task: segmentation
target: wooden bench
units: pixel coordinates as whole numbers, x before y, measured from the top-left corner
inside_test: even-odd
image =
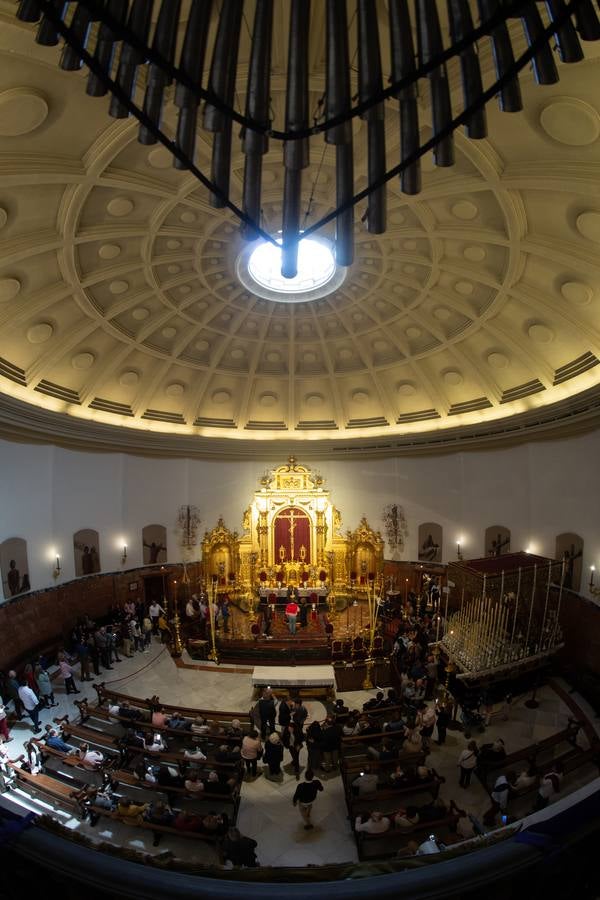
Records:
[[[205,792],[191,793],[183,787],[175,787],[149,783],[136,778],[133,773],[123,770],[118,770],[111,774],[115,780],[122,784],[135,789],[146,790],[167,795],[177,795],[185,799],[192,800],[199,803],[209,803],[227,806],[231,805],[232,809],[230,817],[232,824],[236,823],[240,802],[240,782],[229,792],[222,793],[216,792]]]
[[[373,759],[365,754],[347,757],[344,754],[341,759],[341,767],[343,772],[350,774],[357,774],[367,766],[373,771],[381,770],[385,771],[394,768],[398,765],[405,766],[413,766],[424,765],[427,754],[423,751],[400,751],[399,755],[396,759],[382,761]]]
[[[166,714],[177,712],[186,718],[195,718],[200,716],[204,718],[215,719],[230,723],[234,719],[239,719],[244,726],[253,727],[249,711],[243,712],[235,712],[183,707],[178,705],[164,704],[157,698],[140,699],[106,688],[105,683],[94,684],[93,686],[97,693],[99,706],[108,701],[113,701],[118,704],[127,703],[131,706],[150,712],[154,705],[164,710]]]
[[[430,834],[445,829],[453,829],[458,819],[457,814],[452,812],[436,820],[416,824],[410,828],[402,828],[392,827],[386,832],[379,834],[371,834],[364,832],[355,832],[358,855],[360,860],[383,858],[393,856],[400,850],[404,849],[409,840],[416,840],[420,843]]]
[[[597,744],[585,750],[578,748],[572,748],[560,756],[555,758],[552,763],[549,763],[542,767],[539,776],[533,784],[526,788],[518,791],[512,790],[509,794],[508,802],[515,801],[530,794],[537,792],[541,777],[552,770],[557,763],[561,764],[563,768],[563,774],[566,776],[575,771],[584,765],[591,763],[597,766],[600,772],[600,744]]]
[[[187,729],[173,729],[163,726],[153,725],[149,720],[133,719],[128,717],[113,715],[104,707],[88,707],[82,713],[81,724],[91,718],[96,718],[111,724],[119,725],[125,728],[132,728],[146,731],[159,732],[164,735],[183,740],[187,738],[197,743],[203,741],[217,741],[230,744],[241,744],[242,737],[232,736],[221,733],[216,729],[205,733],[197,733]]]
[[[427,792],[435,799],[439,795],[440,779],[428,779],[405,785],[399,788],[379,788],[371,794],[353,795],[351,789],[347,794],[348,810],[352,821],[359,815],[376,810],[386,813],[398,808],[399,797],[410,796],[420,793]]]
[[[42,773],[34,775],[24,770],[12,763],[7,763],[15,773],[17,781],[29,787],[31,793],[39,793],[54,800],[58,800],[61,805],[68,807],[69,810],[78,810],[78,804],[72,795],[73,791],[72,785],[67,784]]]
[[[581,727],[581,723],[573,720],[569,720],[569,725],[563,730],[540,741],[498,759],[487,760],[479,760],[476,769],[476,773],[485,789],[488,790],[488,777],[494,773],[502,771],[516,763],[526,762],[535,764],[539,756],[548,751],[552,750],[561,743],[567,742],[576,747],[577,736]]]

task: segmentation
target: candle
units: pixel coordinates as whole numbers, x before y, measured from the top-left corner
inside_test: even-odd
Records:
[[[594,585],[594,578],[595,566],[591,564],[590,569],[590,579],[589,586],[591,589]],[[564,578],[564,559],[563,561],[563,580]]]

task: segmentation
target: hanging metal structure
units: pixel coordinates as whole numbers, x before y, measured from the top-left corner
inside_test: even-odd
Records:
[[[38,23],[36,42],[49,47],[64,41],[59,66],[69,72],[88,66],[87,93],[95,98],[111,94],[109,114],[117,119],[135,115],[140,123],[138,141],[147,145],[162,142],[172,153],[175,168],[188,169],[208,188],[213,207],[229,207],[240,220],[244,239],[275,239],[261,227],[262,167],[271,142],[283,143],[284,189],[282,208],[282,274],[289,279],[296,275],[299,239],[335,220],[336,264],[349,267],[353,261],[354,207],[367,198],[366,227],[374,235],[386,231],[386,182],[399,176],[401,191],[412,196],[421,190],[420,156],[432,149],[436,166],[447,167],[454,164],[453,133],[461,125],[470,140],[487,136],[485,105],[496,96],[502,111],[513,112],[523,109],[517,73],[530,63],[537,83],[547,85],[559,81],[557,62],[574,63],[584,58],[581,42],[600,39],[600,21],[590,0],[387,0],[390,57],[389,85],[385,88],[376,0],[318,0],[277,0],[289,7],[284,129],[277,130],[271,116],[271,55],[273,40],[274,0],[190,0],[102,0],[70,3],[59,0],[21,0],[16,15],[23,22]],[[335,148],[335,209],[302,229],[302,183],[309,161],[310,139],[320,135]],[[309,38],[320,18],[325,40],[325,90],[320,121],[309,122]],[[353,119],[358,116],[367,123],[367,187],[354,193]],[[234,122],[241,126],[241,144],[245,161],[241,208],[229,196]],[[385,143],[385,113],[392,105],[400,128],[400,159],[389,168]],[[246,9],[253,10],[248,73],[243,86],[238,75],[238,55]],[[212,133],[212,163],[209,177],[194,164],[198,129]],[[160,129],[163,110],[170,86],[178,112],[176,136],[173,141]],[[462,107],[457,113],[452,107],[447,65],[457,59],[462,80]],[[477,48],[481,40],[490,41],[496,80],[485,87]],[[421,142],[418,101],[429,84],[432,137]],[[511,19],[521,23],[527,49],[516,55],[508,28]],[[245,88],[244,114],[234,107]]]

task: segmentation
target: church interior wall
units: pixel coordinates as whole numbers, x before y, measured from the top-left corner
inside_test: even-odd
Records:
[[[528,443],[504,449],[382,459],[319,461],[313,467],[323,475],[332,500],[342,515],[342,530],[355,528],[363,514],[373,528],[383,530],[382,509],[390,501],[402,505],[409,528],[402,559],[418,559],[418,524],[437,521],[444,529],[443,562],[456,558],[456,544],[459,537],[465,558],[485,555],[484,533],[489,524],[500,523],[512,531],[511,549],[553,556],[556,534],[573,530],[584,538],[583,581],[587,584],[590,564],[600,565],[600,524],[597,514],[597,501],[600,496],[600,431],[560,441]],[[274,467],[257,453],[253,460],[233,461],[164,459],[70,451],[49,445],[30,445],[1,441],[0,446],[1,483],[0,512],[0,542],[11,537],[26,538],[32,590],[55,585],[52,569],[56,554],[62,562],[58,583],[74,579],[73,534],[80,528],[95,528],[100,534],[101,571],[119,571],[124,542],[127,546],[127,568],[143,565],[141,529],[150,522],[166,525],[169,563],[181,559],[175,526],[178,508],[183,504],[196,504],[201,520],[200,536],[222,516],[229,529],[241,531],[242,516],[264,471]],[[298,461],[312,465],[308,456]],[[287,458],[282,446],[281,463]]]

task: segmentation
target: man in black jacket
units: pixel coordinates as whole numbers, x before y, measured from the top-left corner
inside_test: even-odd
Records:
[[[310,830],[314,827],[310,820],[312,807],[318,793],[323,790],[323,784],[317,779],[315,779],[311,770],[307,770],[305,774],[305,781],[297,786],[293,799],[293,806],[299,805],[301,815],[304,822],[304,830]]]
[[[342,727],[337,723],[333,717],[328,716],[322,729],[321,746],[323,757],[323,770],[328,771],[337,767],[339,763],[339,755],[343,733]]]

